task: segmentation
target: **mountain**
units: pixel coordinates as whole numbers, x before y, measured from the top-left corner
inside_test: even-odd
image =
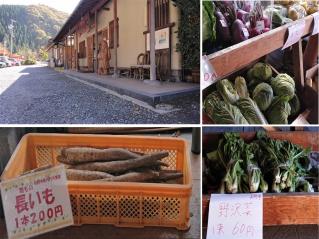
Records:
[[[13,23],[14,27],[13,52],[17,52],[24,49],[30,49],[33,51],[38,51],[42,47],[46,46],[49,39],[55,36],[68,18],[68,14],[49,7],[45,5],[40,4],[38,5],[0,5],[0,43],[6,41],[7,48],[9,48],[10,34],[8,27],[11,23],[11,19],[15,21]]]

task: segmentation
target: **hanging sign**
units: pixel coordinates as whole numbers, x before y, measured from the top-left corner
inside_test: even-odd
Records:
[[[204,90],[206,88],[215,82],[217,77],[217,74],[213,66],[209,61],[208,57],[206,55],[202,57],[202,82],[201,86],[202,86]]]
[[[288,37],[282,49],[283,50],[291,46],[299,41],[303,35],[304,30],[305,26],[305,20],[303,19],[304,20],[300,20],[294,24],[288,27]]]
[[[263,197],[262,193],[258,193],[254,194],[212,194],[211,196],[209,208],[209,217],[208,222],[207,239],[263,239]]]
[[[9,239],[17,239],[28,238],[54,230],[69,226],[73,224],[73,218],[70,200],[67,185],[66,173],[63,165],[54,167],[41,171],[28,174],[11,180],[3,181],[1,184],[1,193],[4,210],[7,229]]]
[[[313,27],[312,35],[318,34],[319,32],[319,12],[317,12],[313,14],[313,19],[314,17],[313,24],[314,22]]]
[[[162,29],[155,32],[155,50],[169,49],[170,47],[170,28],[168,27],[169,28]],[[147,33],[147,51],[150,51],[150,33]]]

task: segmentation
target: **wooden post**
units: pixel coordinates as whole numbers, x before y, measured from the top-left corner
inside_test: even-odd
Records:
[[[98,72],[98,29],[97,14],[97,10],[95,10],[95,48],[94,57],[95,61],[94,64],[94,72]]]
[[[302,44],[302,40],[299,40],[298,42],[294,44],[292,48],[293,62],[294,73],[297,91],[301,95],[304,89],[304,76],[303,59]]]
[[[117,13],[117,0],[114,0],[114,30],[113,29],[114,35],[113,33],[114,41],[114,75],[113,75],[116,80],[117,77],[117,49],[118,41],[117,30],[118,26]]]
[[[156,81],[156,71],[155,52],[155,0],[151,0],[150,5],[150,66],[151,64],[150,71],[150,80],[152,81]]]
[[[318,56],[318,34],[315,35],[311,36],[310,36],[303,56],[304,62],[304,70],[306,71],[311,68],[316,64],[316,60]]]

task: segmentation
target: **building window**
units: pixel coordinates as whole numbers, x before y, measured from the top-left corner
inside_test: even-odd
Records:
[[[83,41],[79,43],[79,58],[86,58],[86,52],[85,41]]]
[[[109,25],[109,46],[110,48],[114,48],[114,20],[110,22]],[[117,47],[119,47],[119,18],[117,18]]]
[[[169,22],[170,24],[169,13],[169,0],[155,0],[155,28],[160,28],[168,26]],[[148,19],[148,31],[150,28],[150,0],[148,0],[147,3],[148,15],[147,13]]]

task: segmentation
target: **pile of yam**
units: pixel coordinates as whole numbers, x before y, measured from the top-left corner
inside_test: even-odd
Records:
[[[57,158],[58,162],[65,164],[67,168],[66,171],[68,180],[77,181],[90,181],[119,182],[135,182],[164,183],[175,183],[183,177],[183,175],[180,171],[174,170],[168,170],[164,168],[169,166],[161,160],[168,156],[168,152],[158,152],[150,154],[145,154],[134,152],[121,148],[112,148],[102,149],[86,147],[71,147],[62,149],[60,154]]]

